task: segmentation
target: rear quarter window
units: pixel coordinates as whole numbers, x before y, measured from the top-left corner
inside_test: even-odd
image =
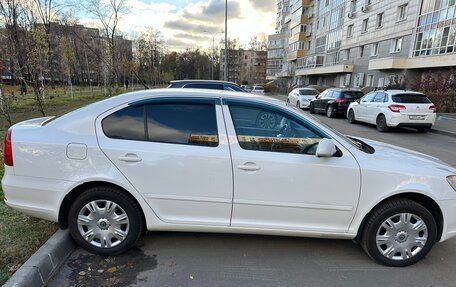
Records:
[[[403,103],[420,104],[424,104],[431,103],[431,102],[428,97],[422,94],[400,94],[398,95],[393,95],[392,97],[392,101],[396,103]]]

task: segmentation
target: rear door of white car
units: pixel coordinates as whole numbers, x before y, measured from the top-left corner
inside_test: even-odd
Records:
[[[230,223],[233,187],[231,159],[221,107],[219,99],[207,99],[201,98],[189,99],[157,98],[126,105],[106,113],[97,119],[97,134],[100,147],[113,163],[143,196],[159,218],[168,223],[202,224],[226,226]]]
[[[360,174],[359,167],[353,156],[341,146],[341,157],[317,158],[315,152],[318,143],[323,137],[327,137],[319,128],[289,111],[269,105],[231,100],[227,100],[223,107],[229,136],[233,162],[234,178],[234,194],[232,219],[231,226],[236,227],[265,228],[322,232],[346,232],[354,215],[360,190]],[[261,113],[270,113],[271,124],[259,127],[256,119]]]

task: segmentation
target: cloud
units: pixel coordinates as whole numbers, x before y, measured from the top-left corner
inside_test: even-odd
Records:
[[[250,3],[253,8],[254,9],[258,11],[265,12],[275,11],[276,7],[276,0],[249,0]]]

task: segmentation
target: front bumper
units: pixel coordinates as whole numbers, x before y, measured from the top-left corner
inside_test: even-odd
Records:
[[[456,236],[456,200],[441,200],[443,201],[438,201],[438,203],[442,211],[443,217],[443,226],[442,235],[440,241],[441,242],[442,242]]]

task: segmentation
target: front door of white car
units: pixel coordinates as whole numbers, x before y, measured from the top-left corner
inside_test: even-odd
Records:
[[[208,99],[185,99],[187,100],[157,98],[148,102],[139,102],[102,115],[96,120],[97,134],[100,147],[113,163],[142,195],[159,218],[164,221],[170,223],[229,226],[231,214],[233,191],[232,166],[220,101]]]
[[[360,189],[360,173],[359,166],[350,152],[337,143],[341,153],[334,157],[319,158],[314,155],[320,139],[328,137],[325,133],[293,112],[281,108],[273,109],[255,104],[230,100],[223,106],[230,142],[234,174],[234,190],[233,211],[231,225],[234,227],[265,228],[322,232],[347,232],[355,212]],[[259,127],[256,120],[259,114],[265,112],[273,114],[275,118],[274,123],[266,127]]]

